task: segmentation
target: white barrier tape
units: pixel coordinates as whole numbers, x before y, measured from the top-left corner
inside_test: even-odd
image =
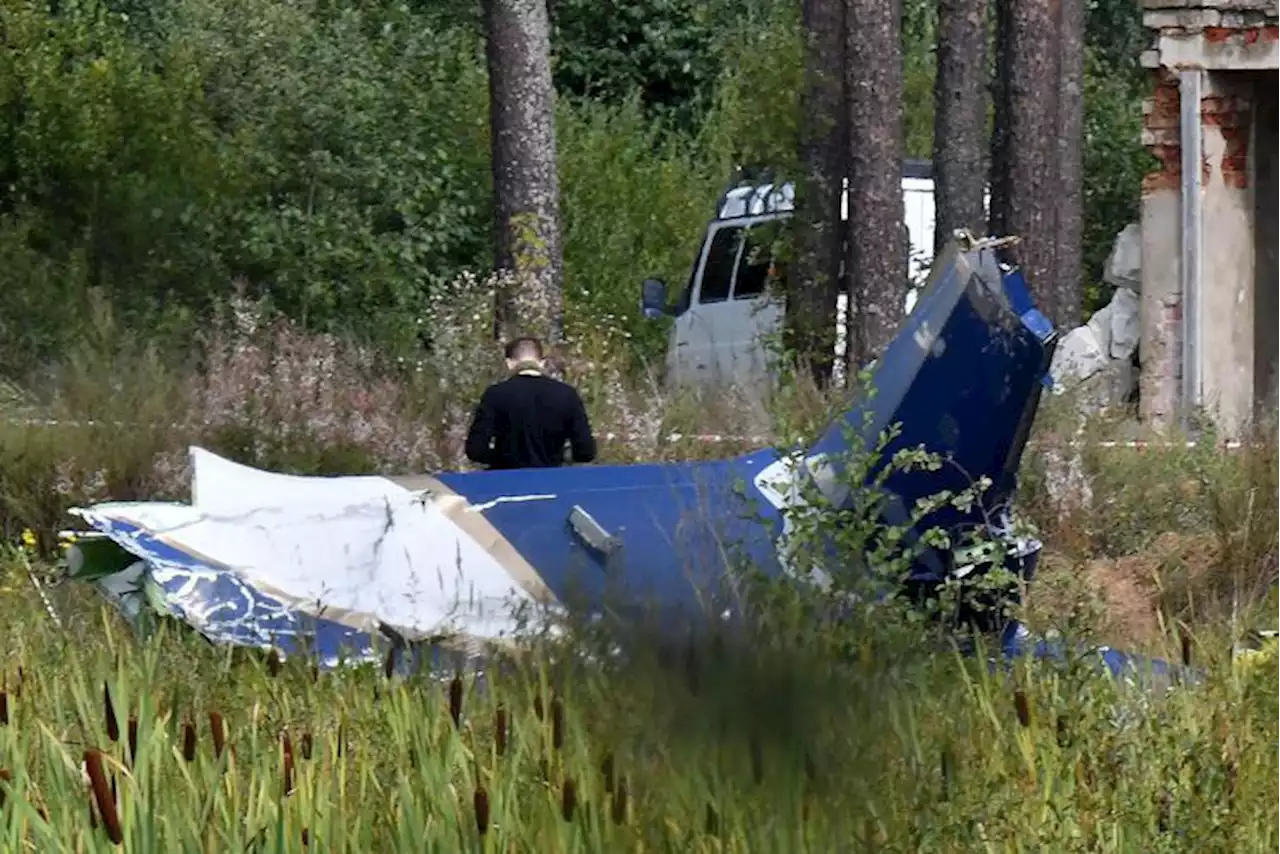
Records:
[[[1142,450],[1152,449],[1169,450],[1177,449],[1194,450],[1203,444],[1195,441],[1175,442],[1163,441],[1151,442],[1143,440],[1125,441],[1087,441],[1073,440],[1060,446],[1074,449],[1085,448],[1114,449],[1120,448]],[[675,432],[658,441],[669,443],[685,441],[706,444],[745,444],[768,445],[774,440],[770,437],[761,435],[699,434],[684,434]],[[51,426],[84,427],[105,426],[156,429],[163,425],[128,422],[87,420],[75,421],[52,419],[5,419],[0,423],[17,426]],[[610,432],[599,436],[604,442],[622,442],[653,441],[655,437],[636,434],[622,434]],[[1215,449],[1232,451],[1244,448],[1248,444],[1238,441],[1227,441],[1213,444]],[[1031,447],[1044,446],[1052,448],[1056,443],[1033,443]],[[167,429],[183,429],[183,425],[172,423]]]

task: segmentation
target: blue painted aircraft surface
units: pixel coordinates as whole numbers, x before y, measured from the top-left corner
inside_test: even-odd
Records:
[[[957,539],[982,531],[1007,544],[1007,568],[1030,579],[1041,544],[1011,531],[1010,513],[1019,465],[1057,338],[1052,326],[1035,307],[1020,270],[1002,259],[1007,240],[955,243],[937,257],[929,283],[870,373],[872,393],[856,393],[848,409],[798,458],[769,448],[721,461],[453,473],[415,477],[298,477],[251,470],[195,447],[192,503],[112,502],[74,510],[94,531],[70,549],[70,575],[92,581],[130,617],[149,609],[187,622],[211,641],[313,655],[325,666],[378,657],[386,636],[412,644],[498,642],[518,637],[524,605],[592,614],[604,607],[653,611],[673,620],[710,619],[732,605],[734,569],[742,560],[771,578],[788,574],[787,527],[805,481],[836,509],[849,509],[856,497],[840,470],[853,438],[870,447],[894,424],[900,428],[879,457],[886,461],[899,449],[921,447],[946,459],[938,471],[894,471],[883,484],[885,524],[907,527],[909,508],[942,490],[963,491],[982,477],[991,484],[970,508],[946,505],[914,526],[912,535],[939,526]],[[911,567],[909,583],[929,587],[961,569],[954,551],[925,548]],[[828,553],[828,571],[839,571],[846,556]],[[1128,660],[1114,655],[1107,662],[1115,671]]]

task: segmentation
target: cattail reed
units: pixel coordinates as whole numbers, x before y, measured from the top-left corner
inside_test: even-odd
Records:
[[[123,842],[123,834],[114,798],[111,793],[101,752],[92,748],[84,751],[84,764],[91,783],[91,787],[98,814],[101,818],[109,840],[117,846]]]
[[[613,793],[615,785],[615,771],[613,754],[609,753],[605,757],[601,765],[601,771],[603,779],[604,788],[607,793]]]
[[[1031,721],[1031,710],[1029,700],[1025,692],[1020,689],[1015,691],[1014,700],[1017,717],[1020,725],[1024,728],[1030,727]]]
[[[463,702],[463,683],[460,675],[455,674],[450,683],[449,690],[449,713],[455,727],[456,728],[460,726]]]
[[[117,719],[108,685],[105,680],[103,683],[103,703],[105,727],[107,736],[112,743],[118,742],[120,733]]]
[[[552,745],[555,750],[559,750],[563,747],[564,741],[564,711],[562,702],[559,697],[553,697],[551,705]]]
[[[215,758],[221,758],[225,745],[225,729],[222,717],[216,710],[210,712],[208,716],[211,736],[214,748]]]
[[[1192,663],[1192,638],[1186,627],[1180,627],[1179,632],[1180,638],[1181,660],[1184,667],[1190,667]]]
[[[628,807],[628,784],[625,776],[618,780],[613,793],[611,815],[614,824],[621,825],[626,823]]]
[[[313,660],[310,666],[310,670],[313,684],[318,683],[320,672],[318,663]]]
[[[8,726],[9,722],[9,712],[8,695],[7,690],[0,689],[0,726]]]
[[[686,685],[691,695],[697,696],[700,688],[700,666],[697,649],[694,640],[691,638],[686,649],[684,663]]]
[[[953,772],[954,762],[952,752],[950,746],[945,746],[942,750],[940,758],[940,770],[942,782],[942,800],[949,800],[952,792]]]
[[[197,735],[194,722],[189,718],[184,722],[183,729],[183,757],[186,762],[192,762],[196,759],[197,739]]]
[[[7,789],[12,779],[10,770],[4,768],[0,768],[0,809],[4,807]]]
[[[301,843],[304,848],[309,847],[309,831],[307,827],[303,827],[301,831]]]
[[[395,646],[389,647],[383,663],[383,672],[384,678],[390,680],[394,674],[395,670]]]
[[[267,658],[267,671],[269,675],[274,678],[280,673],[282,663],[278,653],[274,648],[269,651]]]
[[[544,720],[544,708],[541,694],[537,694],[534,698],[533,708],[535,716],[539,721]]]
[[[706,806],[704,820],[704,834],[711,836],[718,836],[720,832],[720,823],[718,813],[712,804],[708,803]]]
[[[292,792],[294,787],[293,782],[294,760],[293,746],[287,731],[282,731],[280,737],[281,741],[283,762],[282,772],[283,792],[286,796]]]
[[[136,763],[138,750],[138,720],[136,715],[130,715],[127,725],[127,736],[130,760],[132,763]]]
[[[1056,719],[1055,724],[1056,740],[1060,749],[1065,749],[1069,747],[1071,742],[1071,735],[1069,725],[1065,715],[1059,714]]]
[[[561,810],[563,819],[567,822],[571,822],[573,820],[577,805],[577,797],[575,784],[571,777],[567,777],[563,782],[561,796]]]
[[[300,752],[303,759],[309,761],[312,755],[313,745],[312,734],[308,731],[304,731],[300,740]]]
[[[495,712],[494,723],[494,735],[496,751],[498,756],[504,756],[507,750],[508,738],[508,723],[506,710],[502,705],[498,705]]]
[[[473,795],[473,806],[477,831],[480,836],[484,836],[488,830],[490,818],[490,804],[487,790],[481,785],[477,785]]]

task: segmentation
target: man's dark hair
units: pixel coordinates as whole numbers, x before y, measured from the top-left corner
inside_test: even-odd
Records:
[[[525,336],[514,339],[505,346],[505,358],[514,361],[541,361],[543,357],[543,350],[540,340],[534,337]]]

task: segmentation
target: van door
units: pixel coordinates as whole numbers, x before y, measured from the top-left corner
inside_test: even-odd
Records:
[[[755,389],[772,382],[777,351],[771,338],[781,331],[784,310],[782,300],[768,289],[770,275],[773,270],[771,247],[760,227],[771,219],[759,219],[738,230],[738,249],[730,297],[717,308],[716,329],[717,366],[721,384],[746,389]]]
[[[717,359],[715,326],[719,309],[729,298],[740,245],[740,226],[712,222],[695,267],[690,290],[688,307],[676,317],[672,334],[672,351],[669,365],[672,378],[677,385],[713,385],[717,380]]]

